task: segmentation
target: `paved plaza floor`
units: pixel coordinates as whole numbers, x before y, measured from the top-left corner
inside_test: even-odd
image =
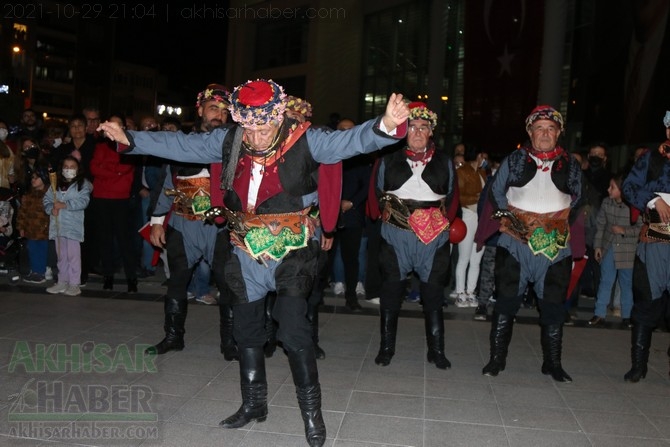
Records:
[[[445,372],[425,361],[425,339],[419,304],[404,304],[400,321],[396,354],[388,368],[373,364],[379,343],[378,308],[367,302],[362,313],[347,312],[342,298],[328,295],[320,315],[321,345],[328,357],[318,361],[329,447],[415,446],[420,447],[467,446],[608,446],[670,446],[670,384],[667,351],[670,335],[661,331],[654,333],[647,377],[637,384],[624,383],[623,376],[630,366],[630,331],[621,329],[613,317],[605,328],[588,328],[585,323],[592,315],[585,301],[576,326],[565,328],[563,366],[575,381],[569,384],[557,383],[540,373],[541,353],[536,309],[525,309],[518,315],[505,372],[494,378],[482,376],[481,369],[488,359],[490,323],[472,321],[473,309],[459,309],[452,305],[445,310],[447,355],[453,366]],[[99,278],[90,282],[79,297],[45,294],[44,287],[0,280],[0,446],[288,446],[306,445],[287,358],[280,350],[267,361],[269,412],[267,421],[235,430],[219,429],[218,422],[236,411],[240,404],[238,362],[226,362],[219,352],[218,308],[195,303],[188,308],[186,349],[147,360],[141,354],[142,347],[162,339],[162,295],[165,291],[159,278],[141,280],[138,294],[124,294],[125,286],[104,292]]]

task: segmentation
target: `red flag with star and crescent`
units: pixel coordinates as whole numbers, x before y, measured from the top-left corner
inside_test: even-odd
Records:
[[[464,89],[464,118],[463,141],[473,142],[495,153],[508,153],[518,144],[523,144],[527,136],[524,131],[524,121],[529,112],[537,105],[544,21],[544,2],[532,0],[484,0],[466,2]]]

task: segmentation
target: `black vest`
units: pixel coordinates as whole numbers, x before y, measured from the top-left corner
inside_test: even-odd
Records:
[[[421,176],[434,193],[444,195],[449,195],[450,174],[449,167],[449,155],[436,149],[431,159],[427,164]],[[407,157],[403,148],[386,155],[383,159],[385,168],[384,173],[384,183],[383,187],[384,191],[391,191],[396,190],[409,180],[412,175],[411,168],[407,162]]]
[[[551,179],[558,190],[566,194],[571,195],[579,194],[579,183],[577,177],[581,177],[581,171],[577,165],[575,160],[571,159],[570,154],[564,151],[555,161],[552,166]],[[507,187],[522,187],[531,181],[537,173],[537,163],[526,151],[518,150],[511,153],[508,157],[510,172]]]
[[[285,213],[298,211],[304,208],[302,196],[315,192],[317,188],[319,163],[315,161],[309,150],[306,134],[303,134],[284,155],[277,163],[279,181],[282,187],[281,191],[262,202],[256,204],[257,214],[280,213]],[[234,189],[225,192],[224,201],[226,207],[234,211],[241,211],[245,209],[238,195]],[[235,131],[229,131],[224,140],[223,151],[224,171],[226,163],[230,162],[230,156]],[[242,171],[237,171],[236,176],[242,175]],[[292,124],[288,121],[287,125]]]

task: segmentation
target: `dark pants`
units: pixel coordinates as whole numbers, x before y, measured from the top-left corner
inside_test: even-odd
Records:
[[[272,314],[273,318],[278,322],[278,330],[277,337],[288,351],[294,351],[313,347],[311,328],[307,319],[307,300],[303,297],[282,296],[278,295],[275,304]],[[262,348],[266,341],[265,322],[265,298],[253,302],[233,305],[234,321],[234,330],[233,334],[240,350],[247,348],[258,347]]]
[[[540,325],[549,325],[562,324],[565,319],[565,312],[563,306],[567,296],[572,261],[572,257],[567,257],[562,260],[551,265],[546,272],[544,283],[544,295],[542,299],[538,299],[538,306],[540,313]],[[497,247],[495,260],[496,270],[495,286],[497,298],[495,308],[497,314],[513,316],[517,314],[523,300],[523,294],[519,293],[520,271],[520,264],[505,248]]]
[[[277,266],[274,273],[275,290],[277,295],[272,315],[273,319],[278,323],[277,339],[282,342],[284,348],[289,352],[313,347],[311,326],[307,318],[308,299],[313,290],[319,264],[321,250],[316,240],[310,240],[308,246],[288,253]],[[265,320],[265,299],[248,302],[246,286],[243,276],[243,265],[237,255],[230,249],[225,251],[225,283],[233,304],[234,324],[234,337],[240,349],[262,347],[266,343]],[[273,292],[269,289],[265,292]]]
[[[136,279],[136,267],[138,258],[134,249],[132,237],[129,230],[129,220],[130,212],[129,199],[99,199],[95,198],[91,200],[94,209],[99,238],[100,255],[102,263],[102,272],[104,276],[113,276],[115,269],[115,242],[118,247],[122,259],[125,275],[128,280]]]
[[[382,239],[379,254],[379,261],[382,268],[382,275],[383,281],[380,299],[380,308],[384,310],[399,311],[406,294],[407,286],[407,279],[398,280],[401,276],[397,254],[393,246]],[[444,299],[443,292],[450,276],[450,243],[446,242],[443,246],[438,248],[432,260],[425,260],[431,263],[431,269],[427,282],[421,282],[419,288],[422,299],[424,312],[431,312],[442,308]]]
[[[308,306],[318,307],[323,301],[324,291],[328,284],[330,263],[329,262],[329,254],[333,252],[334,248],[328,251],[319,250],[317,265],[317,272],[311,294],[308,299]]]
[[[367,255],[366,278],[365,289],[367,298],[380,297],[382,284],[380,263],[379,260],[379,252],[381,240],[381,218],[374,222],[368,219],[366,222],[366,230],[368,239],[367,246]]]
[[[636,323],[643,326],[655,328],[665,319],[666,324],[670,329],[670,300],[667,292],[663,293],[661,297],[653,297],[651,289],[647,269],[645,264],[640,258],[636,256],[634,264],[633,275],[633,293],[634,303],[631,315],[632,320]]]
[[[167,297],[173,300],[180,300],[187,301],[187,289],[192,277],[194,266],[189,267],[183,240],[182,233],[169,226],[166,229],[166,245],[168,265],[170,272],[170,277],[167,282]]]
[[[97,214],[94,210],[96,206],[94,199],[91,199],[91,203],[84,211],[84,240],[81,244],[82,272],[81,277],[81,284],[87,283],[89,273],[99,267],[100,260],[99,241],[100,237],[97,230]]]
[[[359,252],[363,231],[363,227],[351,227],[338,229],[335,239],[335,243],[340,246],[342,259],[344,265],[345,285],[345,296],[349,298],[356,298],[356,289],[358,280],[359,266]],[[334,252],[337,247],[333,247]]]

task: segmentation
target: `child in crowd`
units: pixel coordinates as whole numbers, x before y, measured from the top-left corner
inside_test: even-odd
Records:
[[[594,252],[595,258],[600,264],[601,278],[596,298],[594,317],[587,323],[591,326],[599,326],[605,324],[605,318],[614,283],[617,278],[621,292],[621,308],[622,326],[631,327],[630,317],[633,304],[633,290],[632,275],[638,239],[642,223],[640,218],[635,224],[631,225],[631,216],[629,206],[623,202],[621,193],[622,175],[617,175],[610,182],[608,190],[608,197],[604,199],[597,217],[597,230],[594,243]]]
[[[44,283],[47,264],[47,256],[49,233],[49,218],[45,211],[43,200],[49,184],[49,175],[46,167],[37,167],[32,174],[30,186],[27,192],[21,199],[21,205],[18,209],[16,226],[20,236],[26,239],[30,269],[30,273],[22,279],[26,282],[37,284]]]
[[[79,161],[74,157],[68,156],[63,159],[62,168],[58,176],[56,192],[50,187],[44,198],[44,206],[46,213],[51,215],[49,230],[49,238],[56,241],[59,274],[57,283],[53,286],[46,289],[48,293],[56,294],[61,293],[72,296],[80,295],[81,255],[80,245],[84,237],[84,211],[89,203],[93,185],[85,179],[81,171]]]

